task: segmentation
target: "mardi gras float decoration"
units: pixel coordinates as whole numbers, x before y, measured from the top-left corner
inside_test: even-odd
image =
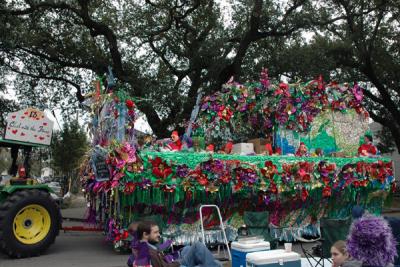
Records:
[[[91,126],[93,137],[93,148],[82,168],[82,180],[91,204],[88,214],[89,221],[102,223],[109,239],[113,242],[116,248],[121,247],[130,238],[126,229],[132,221],[145,218],[156,220],[163,230],[164,235],[168,235],[178,244],[186,244],[200,239],[198,208],[201,204],[217,204],[221,210],[229,231],[228,236],[235,238],[236,230],[244,223],[243,216],[249,211],[266,212],[273,237],[288,240],[302,233],[314,234],[318,233],[318,219],[324,216],[339,218],[349,216],[352,207],[357,204],[374,213],[380,213],[384,196],[394,189],[392,162],[387,158],[351,157],[298,157],[287,155],[275,156],[226,154],[206,152],[205,143],[223,147],[217,140],[232,140],[239,141],[254,129],[259,132],[282,129],[308,134],[318,116],[331,110],[350,113],[354,111],[357,116],[367,116],[359,101],[360,89],[355,85],[345,90],[331,82],[330,95],[320,80],[300,85],[270,84],[264,71],[261,82],[243,85],[231,82],[223,86],[223,92],[202,98],[200,116],[193,124],[192,147],[183,138],[182,150],[173,152],[160,149],[157,143],[139,147],[133,126],[138,113],[133,100],[121,91],[106,87],[92,102],[93,116]],[[210,231],[206,239],[211,243],[222,240],[217,231]],[[205,215],[205,226],[218,225],[216,218],[210,213]],[[174,143],[178,140],[174,131]]]
[[[222,90],[202,99],[200,114],[196,122],[192,127],[202,129],[206,142],[221,143],[229,140],[240,141],[248,140],[250,136],[264,136],[269,133],[273,133],[275,144],[279,146],[284,154],[295,153],[295,148],[301,141],[310,149],[322,148],[326,154],[335,151],[342,151],[351,156],[356,155],[359,140],[368,130],[368,114],[361,104],[363,97],[362,88],[356,83],[352,84],[324,83],[321,77],[310,82],[289,84],[285,83],[273,84],[269,82],[267,71],[263,70],[260,81],[251,83],[242,84],[231,81],[224,85]]]

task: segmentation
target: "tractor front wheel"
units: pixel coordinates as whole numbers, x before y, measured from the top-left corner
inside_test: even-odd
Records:
[[[11,257],[18,258],[35,256],[39,255],[47,249],[54,241],[59,232],[61,222],[61,218],[58,206],[48,193],[40,190],[33,189],[31,190],[25,190],[17,191],[7,198],[4,202],[0,204],[0,249]]]

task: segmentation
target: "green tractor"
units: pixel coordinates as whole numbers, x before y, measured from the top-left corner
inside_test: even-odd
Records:
[[[9,172],[12,178],[8,181],[4,181],[0,182],[0,250],[13,258],[19,258],[37,256],[44,252],[55,240],[61,227],[62,217],[57,203],[51,196],[52,190],[46,185],[37,183],[35,179],[29,179],[29,160],[32,147],[43,146],[39,143],[25,142],[8,139],[6,133],[6,139],[0,138],[0,147],[11,148],[12,163]],[[23,167],[18,170],[17,163],[17,158],[20,150],[23,150],[25,157]],[[18,124],[10,124],[6,127],[13,129],[12,126],[19,126],[18,130],[25,126]]]

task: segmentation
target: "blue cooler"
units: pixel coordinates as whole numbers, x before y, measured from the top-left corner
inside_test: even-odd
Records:
[[[282,249],[277,249],[279,250],[274,250],[258,252],[253,252],[246,255],[246,261],[247,267],[282,267],[280,266],[289,267],[301,267],[301,259],[300,254],[293,252],[286,252]]]
[[[245,241],[233,242],[231,244],[232,266],[233,267],[246,267],[246,257],[247,253],[254,252],[265,251],[270,250],[270,243],[262,240],[247,240],[249,241]]]

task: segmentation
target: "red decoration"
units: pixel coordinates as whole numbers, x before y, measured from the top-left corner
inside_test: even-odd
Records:
[[[240,181],[234,185],[234,191],[236,191],[240,190],[243,186],[243,182],[241,181]]]
[[[330,197],[332,193],[332,188],[329,186],[325,186],[323,189],[322,193],[323,197]]]
[[[151,163],[153,167],[153,171],[151,172],[157,177],[166,179],[172,172],[172,170],[170,166],[164,161],[159,157],[157,157],[153,160],[151,160]]]
[[[220,181],[224,184],[226,184],[230,182],[231,178],[230,174],[228,173],[224,175],[220,178]]]
[[[125,194],[131,194],[135,191],[136,185],[136,184],[132,182],[129,182],[125,184],[125,186],[124,190]]]
[[[198,176],[197,180],[200,185],[204,186],[208,184],[208,180],[206,175],[202,174],[199,176]]]
[[[306,188],[302,188],[301,197],[301,198],[303,202],[306,201],[309,195],[309,193]]]
[[[206,150],[210,152],[214,152],[215,146],[212,144],[211,144],[207,146],[206,149]]]
[[[129,232],[125,230],[122,235],[122,239],[127,239],[129,236]]]
[[[218,112],[218,116],[222,119],[228,122],[232,116],[233,114],[232,110],[229,109],[229,108],[222,105],[220,108],[220,111]]]
[[[278,193],[277,187],[275,183],[271,183],[270,188],[271,193],[275,194]]]
[[[132,109],[135,107],[135,104],[132,100],[128,99],[128,101],[127,99],[125,103],[127,107],[127,108],[131,110]]]

